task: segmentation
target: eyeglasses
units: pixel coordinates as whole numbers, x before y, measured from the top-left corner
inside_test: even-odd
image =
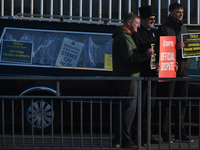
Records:
[[[147,18],[152,21],[156,19],[154,18]]]

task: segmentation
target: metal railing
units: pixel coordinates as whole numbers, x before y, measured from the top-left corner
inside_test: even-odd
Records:
[[[109,24],[113,24],[118,25],[122,23],[124,15],[129,12],[134,12],[139,15],[138,8],[145,5],[152,5],[156,11],[157,15],[156,25],[159,25],[165,20],[169,13],[168,7],[172,0],[160,0],[156,1],[148,0],[68,0],[49,0],[43,1],[45,0],[36,1],[32,0],[28,1],[22,0],[1,0],[1,18],[25,19],[32,20],[57,21],[56,22],[62,21],[67,22],[81,22],[86,23],[105,24],[103,23]],[[185,10],[184,23],[189,26],[199,26],[200,22],[200,0],[192,0],[194,1],[186,0],[177,0],[177,2],[182,4]]]
[[[173,144],[161,144],[161,101],[170,99],[167,97],[151,97],[151,81],[165,80],[178,81],[200,81],[200,78],[175,78],[177,79],[165,78],[161,79],[157,78],[146,78],[148,85],[148,124],[147,146],[141,147],[141,94],[141,82],[144,78],[120,77],[28,77],[6,76],[8,77],[1,76],[0,80],[6,80],[11,81],[18,80],[22,81],[24,80],[28,81],[29,80],[33,81],[38,80],[42,81],[49,80],[57,81],[57,95],[53,96],[30,96],[0,95],[1,115],[0,119],[1,123],[0,138],[0,149],[56,149],[105,149],[117,149],[112,146],[114,116],[115,113],[114,108],[119,108],[121,115],[122,109],[122,103],[123,99],[130,99],[137,98],[138,102],[138,149],[172,149],[180,148],[196,149],[200,148],[200,142],[199,137],[200,133],[197,133],[194,143],[190,143],[186,144],[179,142]],[[112,81],[123,80],[138,80],[138,97],[100,96],[64,96],[60,95],[60,83],[67,80],[88,81],[88,80],[103,81],[114,80]],[[159,144],[150,144],[151,134],[151,100],[159,100],[159,111],[157,112],[159,115],[159,132],[156,138],[160,140]],[[175,101],[188,100],[189,102],[189,139],[194,138],[191,132],[191,100],[198,100],[198,110],[200,110],[200,97],[169,97]],[[200,113],[199,111],[194,113],[198,115],[200,121]],[[49,129],[41,127],[49,124]],[[168,119],[171,125],[171,115]],[[169,100],[170,108],[170,112],[172,104]],[[27,123],[31,127],[27,129]],[[122,129],[122,124],[120,127],[120,132]],[[105,125],[105,119],[108,119],[106,123]],[[10,115],[10,119],[6,117]],[[17,118],[19,122],[15,122]],[[60,123],[60,127],[58,127],[58,123]],[[200,128],[198,125],[198,129],[200,132]],[[120,138],[120,140],[120,145],[122,142]],[[168,129],[171,131],[171,127]],[[172,135],[170,131],[170,137]]]
[[[6,80],[10,81],[19,80],[27,81],[28,80],[35,81],[39,80],[41,81],[52,80],[57,82],[57,95],[53,96],[32,96],[26,95],[22,96],[8,95],[0,95],[0,104],[2,109],[0,113],[1,115],[0,119],[1,123],[0,125],[2,129],[0,133],[0,149],[56,149],[101,149],[103,148],[112,149],[113,127],[113,120],[115,112],[113,109],[114,105],[119,105],[120,113],[122,112],[122,102],[124,98],[129,99],[138,98],[138,119],[141,118],[141,80],[144,78],[135,78],[129,77],[125,78],[111,77],[24,77],[8,76],[6,77],[0,76],[0,80]],[[73,80],[84,81],[93,80],[97,81],[116,80],[138,80],[138,97],[101,96],[63,96],[59,94],[61,90],[60,83],[67,80]],[[103,112],[106,112],[103,105],[108,105],[107,115]],[[109,118],[105,128],[103,123],[106,118]],[[141,130],[139,127],[138,136],[141,140]],[[10,120],[6,122],[6,117],[10,116]],[[139,119],[138,126],[141,127],[141,120]],[[88,117],[89,117],[88,122],[83,120]],[[108,131],[105,135],[104,133],[104,129]],[[97,109],[99,113],[95,113]],[[60,123],[60,127],[58,127],[58,123]],[[137,148],[141,150],[141,147]]]
[[[200,133],[196,132],[196,139],[194,139],[194,143],[192,144],[190,140],[192,139],[192,132],[191,128],[192,124],[192,118],[191,120],[192,114],[192,109],[191,104],[193,100],[197,100],[198,104],[196,107],[198,107],[198,111],[197,112],[193,112],[198,118],[198,131],[200,131],[199,121],[200,119],[200,97],[151,97],[151,82],[154,81],[163,81],[161,80],[168,81],[175,81],[177,82],[182,81],[193,82],[195,81],[198,85],[200,80],[200,78],[179,78],[181,77],[175,78],[164,78],[150,77],[146,77],[145,79],[148,83],[148,105],[147,103],[148,109],[147,117],[148,119],[147,132],[147,137],[148,141],[147,144],[147,149],[185,149],[183,148],[192,149],[200,149],[200,138],[199,140]],[[161,135],[162,121],[161,123],[162,109],[162,102],[167,101],[169,102],[169,139],[172,139],[173,135],[172,134],[172,119],[173,113],[172,115],[173,105],[172,100],[177,102],[178,100],[178,116],[181,116],[181,102],[186,100],[188,103],[188,118],[189,116],[188,123],[188,132],[189,142],[186,144],[182,143],[181,139],[179,142],[173,143],[173,144],[169,142],[165,145],[160,142],[157,148],[152,147],[150,143],[151,135],[151,109],[151,101],[153,100],[157,100],[159,108],[158,107],[159,128],[158,126],[159,136],[158,134],[159,142],[161,138],[162,139]],[[178,119],[179,125],[179,139],[181,136],[182,129],[181,124],[181,117],[177,118],[174,119]]]

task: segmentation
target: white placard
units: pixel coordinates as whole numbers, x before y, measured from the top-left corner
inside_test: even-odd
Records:
[[[81,43],[67,38],[64,38],[63,43],[62,41],[62,45],[59,52],[55,65],[58,66],[72,67],[76,67],[81,53],[83,48],[84,44]]]

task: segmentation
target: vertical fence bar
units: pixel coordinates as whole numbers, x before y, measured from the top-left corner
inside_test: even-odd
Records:
[[[73,148],[73,101],[71,99],[71,148]]]
[[[161,24],[161,0],[158,0],[158,24]]]
[[[55,115],[52,114],[54,114],[53,111],[54,110],[53,103],[53,99],[51,99],[51,147],[53,148],[54,147],[54,143],[53,139],[54,133],[53,135],[54,131],[54,126],[53,119],[55,119]]]
[[[92,19],[92,0],[89,0],[89,19],[90,17],[89,21],[92,21],[91,17]]]
[[[1,16],[4,16],[4,0],[1,0]]]
[[[5,115],[4,110],[4,99],[2,99],[2,144],[4,149],[5,147],[5,122],[4,113]]]
[[[21,12],[23,18],[24,10],[24,0],[21,0]]]
[[[121,4],[121,0],[119,0],[118,13],[119,24],[120,23],[121,23],[120,19],[121,21],[121,8],[122,8]]]
[[[92,126],[93,122],[93,118],[92,120],[93,114],[93,110],[92,112],[93,107],[92,100],[90,100],[90,146],[92,149],[93,145],[93,124]]]
[[[60,111],[61,115],[61,148],[63,148],[63,99],[61,99],[61,104],[60,102],[61,108],[61,113]],[[60,96],[60,82],[61,81],[57,80],[56,85],[57,91],[56,96]]]
[[[110,148],[112,148],[112,100],[110,100]]]
[[[32,148],[34,148],[34,128],[33,123],[34,125],[33,114],[33,99],[31,99],[31,113],[32,125],[31,123],[32,127]]]
[[[148,0],[148,5],[151,5],[151,0]]]
[[[141,137],[142,139],[141,134],[141,116],[142,118],[141,111],[141,94],[142,90],[141,89],[141,85],[142,81],[140,80],[138,80],[138,150],[141,150]]]
[[[167,16],[169,16],[169,5],[171,4],[171,0],[168,0],[168,4],[167,11]]]
[[[171,113],[172,109],[171,108],[172,104],[172,100],[169,100],[169,121],[168,119],[169,125],[169,140],[168,138],[169,142],[169,149],[171,149]]]
[[[61,108],[61,112],[60,110],[61,116],[60,115],[61,118],[61,148],[63,148],[63,100],[62,98],[60,104]],[[57,91],[56,96],[60,96],[60,82],[61,81],[57,80],[56,85]],[[72,132],[72,131],[71,130],[71,132]]]
[[[171,110],[172,100],[169,100],[169,119],[168,117],[169,121],[168,119],[169,125],[168,123],[169,133],[169,140],[168,138],[169,142],[169,149],[171,149],[171,116],[172,108]]]
[[[63,133],[63,99],[61,99],[61,148],[63,148],[64,143],[63,140],[63,136],[64,138]]]
[[[147,149],[150,150],[151,148],[151,141],[150,143],[151,137],[151,80],[148,80],[148,100],[147,104],[148,102],[147,107],[148,105],[147,112],[148,112],[147,119]]]
[[[112,0],[109,0],[109,22],[111,22],[112,16]]]
[[[82,0],[79,0],[79,17],[81,21],[82,19]]]
[[[12,99],[12,148],[15,148],[15,135],[14,132],[15,134],[14,127],[15,123],[14,122],[14,99]]]
[[[80,140],[81,146],[79,147],[83,148],[83,102],[81,98],[80,107],[80,127],[81,133]]]
[[[129,99],[129,124],[130,128],[132,124],[131,119],[131,109],[132,111],[131,106],[131,100],[133,99]],[[130,134],[129,143],[129,147],[131,147],[131,138],[132,140],[131,134]],[[131,133],[131,128],[130,129],[130,133]]]
[[[56,95],[59,96],[60,96],[60,83],[58,79],[57,81],[57,86],[56,84],[57,90],[57,91]]]
[[[34,2],[35,1],[31,0],[31,7],[30,5],[31,10],[30,11],[31,17],[33,17],[34,9]]]
[[[122,147],[122,101],[120,98],[119,109],[119,118],[120,124],[119,122],[120,127],[119,132],[120,130],[120,135],[119,133],[120,139],[120,147]]]
[[[72,6],[73,0],[70,0],[69,3],[70,9],[69,7],[69,12],[70,20],[72,20]]]
[[[63,16],[63,0],[60,0],[60,16]]]
[[[40,106],[41,110],[41,122],[42,120],[41,125],[41,129],[42,133],[40,134],[42,134],[41,138],[42,144],[42,148],[44,148],[44,103],[42,98],[41,100]]]
[[[41,16],[39,17],[43,18],[43,0],[40,0],[40,14]]]
[[[187,24],[190,24],[190,0],[188,0],[187,3]]]
[[[132,12],[131,11],[131,0],[128,0],[128,13]]]
[[[53,0],[51,0],[50,9],[50,15],[51,17],[49,18],[53,19]]]
[[[11,16],[14,16],[14,0],[11,0]]]
[[[191,149],[191,100],[189,100],[189,149]]]
[[[160,141],[161,137],[161,120],[162,108],[161,110],[162,106],[161,108],[162,104],[160,99],[159,102],[159,149],[161,149],[161,139]]]
[[[102,0],[99,0],[99,21],[101,21],[102,15]]]
[[[197,24],[200,24],[200,0],[197,0]]]
[[[181,101],[179,99],[179,149],[181,149]]]
[[[138,8],[140,7],[141,7],[141,0],[138,0]],[[139,8],[138,11],[138,17],[140,15],[139,10]]]
[[[22,114],[21,112],[22,118],[22,148],[24,148],[24,100],[22,98],[21,103],[21,108]]]
[[[100,101],[100,148],[102,148],[102,98]]]

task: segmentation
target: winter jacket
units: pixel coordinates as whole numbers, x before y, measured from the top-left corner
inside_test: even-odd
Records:
[[[187,33],[187,29],[185,25],[183,25],[183,22],[178,22],[175,20],[170,16],[169,16],[167,21],[158,28],[157,36],[156,36],[158,44],[159,46],[159,37],[162,36],[176,36],[177,38],[177,43],[181,42],[181,34],[183,33]],[[178,67],[177,76],[182,76],[181,73],[186,71],[187,73],[189,66],[190,68],[191,60],[188,58],[182,58],[182,50],[180,49],[176,49],[176,60],[178,63]],[[159,60],[158,57],[157,60]],[[157,56],[159,56],[158,54]]]
[[[154,34],[154,33],[151,32],[151,30],[147,30],[144,26],[140,25],[140,27],[137,32],[133,33],[132,36],[133,39],[139,51],[139,53],[143,53],[148,50],[147,49],[151,48],[151,44],[155,44],[156,42],[156,38]],[[150,66],[150,56],[149,59],[141,63],[141,73],[140,71],[141,75],[139,76],[146,77],[156,77],[157,75],[156,69],[151,69]],[[156,54],[156,51],[155,52]]]
[[[146,52],[139,54],[139,52],[131,36],[132,36],[132,33],[128,33],[124,28],[120,27],[118,27],[113,33],[112,37],[114,38],[112,47],[112,51],[113,69],[113,75],[116,76],[138,77],[140,76],[140,62],[144,61],[148,59],[148,56]]]

